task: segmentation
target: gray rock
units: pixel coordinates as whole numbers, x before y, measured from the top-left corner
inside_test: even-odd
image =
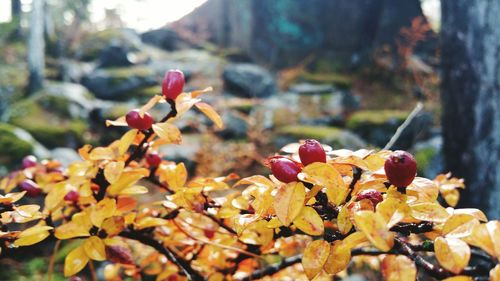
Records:
[[[81,160],[81,158],[79,154],[73,149],[61,147],[50,150],[50,154],[52,159],[56,159],[61,162],[61,164],[65,167],[69,166],[73,162]]]
[[[228,110],[220,114],[225,126],[223,130],[218,132],[218,135],[225,139],[238,138],[245,138],[247,134],[248,127],[248,123],[240,116],[236,113],[230,110]]]
[[[43,91],[45,93],[52,96],[63,97],[70,101],[68,110],[73,118],[87,118],[90,111],[95,107],[97,103],[95,99],[86,88],[79,84],[71,83],[59,83],[51,82],[46,85]]]
[[[182,138],[182,143],[178,145],[174,144],[164,145],[159,147],[160,154],[164,155],[164,158],[177,163],[184,162],[184,163],[189,171],[194,171],[196,154],[202,145],[203,141],[202,136],[197,134],[184,134]]]
[[[413,153],[417,161],[420,176],[423,176],[429,178],[433,178],[444,171],[444,161],[442,149],[443,141],[441,135],[437,135],[427,140],[416,143],[413,150]]]
[[[269,71],[257,65],[243,63],[241,64],[229,64],[224,70],[223,75],[225,90],[231,94],[236,96],[250,98],[264,98],[272,96],[277,91],[277,87],[275,79]]]
[[[144,43],[150,44],[158,47],[168,51],[172,51],[181,49],[191,47],[192,45],[180,38],[179,34],[173,30],[168,28],[160,28],[162,29],[157,29],[145,32],[141,34],[141,38]]]
[[[294,85],[292,85],[289,90],[291,92],[298,94],[320,94],[329,93],[333,91],[334,89],[331,85],[325,84],[300,83]]]
[[[101,51],[99,59],[99,67],[105,68],[108,67],[121,67],[133,65],[135,63],[134,54],[132,54],[126,46],[115,44],[106,47]]]
[[[99,69],[88,75],[82,79],[82,84],[94,94],[97,98],[111,100],[121,100],[129,98],[127,95],[139,89],[158,84],[157,78],[152,70],[143,66],[138,66],[136,67],[109,69]]]

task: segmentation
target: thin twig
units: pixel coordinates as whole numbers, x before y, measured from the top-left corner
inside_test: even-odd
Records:
[[[166,256],[168,260],[177,265],[182,271],[186,276],[188,280],[195,281],[203,281],[204,279],[202,275],[193,269],[188,261],[179,256],[170,249],[168,247],[164,247],[160,242],[146,235],[135,232],[128,231],[124,231],[119,234],[122,237],[130,239],[135,240],[144,244],[152,247],[162,254]]]
[[[297,255],[295,256],[294,256],[283,259],[281,263],[274,264],[255,271],[250,275],[240,280],[241,281],[250,281],[258,279],[263,277],[272,275],[280,271],[285,268],[293,265],[302,261],[302,255]]]
[[[388,142],[383,149],[386,150],[391,149],[399,138],[400,138],[405,129],[406,129],[417,115],[423,108],[423,104],[422,102],[418,102],[415,107],[405,120],[397,129],[395,133]]]
[[[60,246],[61,242],[61,240],[57,240],[55,243],[52,255],[50,259],[49,264],[47,276],[47,280],[50,281],[52,281],[52,277],[54,269],[55,262],[56,256]]]

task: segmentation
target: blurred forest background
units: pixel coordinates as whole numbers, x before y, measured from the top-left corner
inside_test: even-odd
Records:
[[[462,195],[462,205],[483,208],[491,218],[500,218],[500,109],[500,1],[496,0],[187,0],[173,1],[136,0],[120,1],[76,0],[0,0],[0,176],[17,167],[24,155],[33,154],[42,159],[57,159],[66,164],[79,157],[75,150],[86,143],[107,144],[122,133],[119,128],[105,128],[104,120],[117,118],[161,91],[160,82],[166,70],[179,67],[187,76],[187,91],[213,85],[215,92],[209,98],[223,117],[226,128],[220,131],[210,131],[209,120],[192,112],[179,126],[186,134],[181,145],[164,147],[161,153],[165,158],[184,162],[195,175],[215,176],[235,172],[242,176],[266,172],[261,160],[285,144],[307,138],[315,138],[338,149],[384,148],[409,150],[417,157],[420,175],[432,178],[440,172],[451,171],[456,176],[465,178],[468,187]],[[390,139],[411,113],[405,128],[394,143]]]

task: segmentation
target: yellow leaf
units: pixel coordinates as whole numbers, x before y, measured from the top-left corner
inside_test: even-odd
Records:
[[[96,236],[92,236],[85,240],[85,241],[83,245],[83,250],[84,248],[85,253],[90,259],[98,261],[102,261],[106,259],[105,249],[105,245],[103,241],[99,238]]]
[[[238,239],[247,244],[258,245],[262,245],[264,246],[269,244],[273,240],[273,236],[274,232],[273,229],[267,228],[267,221],[261,220],[252,223],[246,227],[244,231],[243,231]]]
[[[157,134],[160,139],[167,143],[181,144],[181,133],[179,129],[174,125],[168,122],[163,122],[165,123],[157,123],[152,125],[153,131]]]
[[[107,218],[112,217],[114,213],[116,210],[116,203],[115,199],[107,198],[105,198],[101,201],[97,204],[98,205],[93,206],[91,211],[90,218],[91,221],[94,226],[100,227],[103,221]]]
[[[368,239],[367,239],[365,234],[361,232],[355,232],[343,239],[343,245],[349,248],[350,249],[357,247],[366,242],[368,242]]]
[[[336,274],[346,269],[350,261],[351,257],[351,249],[347,246],[343,245],[342,241],[334,241],[330,248],[330,252],[327,260],[323,267],[326,272],[330,274]]]
[[[497,258],[500,258],[500,221],[488,221],[490,222],[486,223],[486,227],[488,231],[494,246],[494,250]]]
[[[122,136],[119,142],[118,149],[119,155],[121,156],[125,154],[135,139],[137,135],[138,131],[137,129],[134,129],[130,130]]]
[[[426,202],[424,203],[419,203],[410,205],[411,215],[416,219],[424,221],[430,221],[440,223],[442,223],[446,221],[450,215],[446,210],[446,209],[437,203]]]
[[[481,223],[474,217],[470,215],[466,214],[454,214],[448,219],[444,225],[442,230],[442,234],[447,237],[458,238],[462,238],[470,235],[475,227]]]
[[[293,182],[288,184],[280,186],[277,191],[274,202],[274,207],[276,214],[278,218],[284,226],[288,226],[299,214],[301,210],[304,205],[305,195],[305,187],[303,183],[299,182]]]
[[[79,272],[85,267],[89,260],[82,246],[79,246],[68,254],[65,259],[64,270],[64,276],[67,277],[74,275]]]
[[[122,160],[118,162],[110,162],[105,166],[104,171],[104,175],[107,181],[111,184],[115,183],[119,178],[122,173],[125,166],[125,164]]]
[[[381,270],[383,275],[387,281],[403,281],[401,280],[407,281],[416,280],[417,269],[414,262],[407,257],[402,255],[387,255],[382,262],[381,266]]]
[[[112,217],[104,220],[104,221],[101,226],[101,228],[105,231],[109,238],[110,237],[111,237],[119,234],[125,227],[125,219],[121,216],[114,216]]]
[[[107,191],[111,196],[115,196],[119,194],[122,190],[128,187],[132,186],[136,184],[138,180],[149,175],[149,170],[148,170],[144,168],[137,168],[139,169],[130,170],[126,170],[122,172],[118,180],[110,185],[107,190]]]
[[[171,189],[175,191],[176,191],[184,187],[186,183],[187,179],[187,171],[185,166],[184,163],[180,163],[176,165],[173,165],[161,166],[161,170],[160,177],[161,181],[166,181]]]
[[[89,157],[90,160],[110,160],[114,159],[116,155],[115,154],[112,148],[108,147],[96,147],[90,152]]]
[[[337,225],[340,232],[345,235],[346,234],[352,229],[352,222],[351,222],[347,208],[347,205],[343,205],[338,215],[337,220]]]
[[[306,276],[311,280],[320,273],[323,267],[327,260],[330,253],[330,247],[329,243],[323,240],[316,240],[308,244],[304,251],[302,259],[302,263]]]
[[[112,126],[128,126],[125,116],[121,116],[115,120],[106,120],[106,122],[105,122],[107,127]]]
[[[410,210],[408,206],[404,201],[397,198],[392,197],[388,197],[388,198],[379,203],[376,207],[376,212],[382,216],[387,223],[387,227],[390,228],[400,222],[406,217],[409,216]]]
[[[175,101],[177,113],[177,118],[181,116],[191,108],[196,103],[201,101],[200,99],[192,97],[189,93],[181,93],[176,99]]]
[[[223,122],[221,118],[217,112],[208,104],[201,102],[199,102],[194,105],[201,111],[220,129],[222,129],[224,126]]]
[[[393,247],[394,243],[394,233],[390,232],[387,226],[387,224],[384,220],[381,215],[375,213],[370,211],[359,211],[354,214],[355,227],[362,231],[374,246],[383,251],[389,251]]]
[[[261,187],[274,187],[274,183],[272,181],[265,177],[260,175],[257,175],[245,178],[244,178],[238,181],[234,186],[245,185],[245,184],[249,185],[252,184]]]
[[[478,247],[482,249],[492,256],[495,256],[495,251],[493,242],[490,236],[490,234],[487,228],[486,224],[481,224],[474,227],[470,236],[463,238],[468,244]]]
[[[453,276],[455,277],[450,277],[443,280],[444,281],[473,281],[474,279],[470,278],[472,277],[466,276]],[[497,280],[490,279],[490,281],[495,281]]]
[[[52,211],[61,206],[64,202],[64,197],[66,194],[66,182],[62,182],[52,186],[50,190],[45,198],[45,210]]]
[[[325,187],[326,191],[329,201],[337,205],[341,205],[345,200],[347,196],[349,189],[345,184],[340,174],[334,167],[327,163],[315,162],[303,168],[302,172],[299,174],[299,178],[307,182]]]
[[[456,274],[460,273],[465,267],[469,263],[471,252],[469,246],[463,241],[459,239],[455,238],[449,238],[437,237],[434,242],[435,254],[438,261],[441,266],[450,271]]]
[[[196,98],[200,95],[206,93],[214,91],[212,87],[208,87],[206,88],[205,88],[201,90],[196,90],[191,92],[191,96],[194,98]]]
[[[406,189],[407,195],[416,197],[418,202],[432,202],[436,201],[439,194],[439,189],[437,185],[432,181],[426,178],[416,177],[410,185]]]
[[[63,240],[78,237],[85,237],[90,236],[89,229],[83,225],[74,222],[70,222],[62,225],[56,228],[55,233],[55,237],[59,239],[59,240]]]
[[[141,219],[139,222],[135,223],[135,229],[139,230],[151,227],[166,225],[168,221],[160,218],[149,217],[149,216]]]
[[[148,193],[148,189],[146,187],[142,186],[135,185],[124,189],[120,191],[119,195],[130,195],[143,194]]]
[[[322,235],[324,231],[324,225],[323,221],[317,212],[311,207],[306,207],[308,206],[302,208],[301,212],[299,214],[293,222],[296,227],[305,233],[314,236],[318,235]]]
[[[498,264],[490,271],[489,278],[490,276],[490,281],[500,281],[500,264]]]
[[[488,221],[486,215],[481,210],[472,208],[463,208],[461,209],[455,209],[453,213],[454,214],[467,214],[472,216],[479,220],[479,221],[486,222]]]
[[[19,246],[26,246],[35,244],[43,240],[49,236],[50,235],[49,230],[53,229],[53,227],[42,225],[36,225],[23,231],[18,235],[18,239],[14,242],[14,245]]]
[[[25,195],[26,191],[21,191],[23,192],[9,193],[4,196],[0,194],[0,204],[10,204],[15,202],[19,200]],[[3,180],[5,180],[4,178]]]

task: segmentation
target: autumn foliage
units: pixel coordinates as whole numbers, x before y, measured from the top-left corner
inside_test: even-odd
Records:
[[[78,150],[82,159],[63,170],[57,160],[39,162],[31,157],[21,169],[11,173],[0,181],[0,234],[1,258],[15,253],[18,248],[51,241],[57,245],[75,239],[80,243],[65,257],[64,276],[74,276],[93,263],[107,261],[104,271],[105,280],[121,280],[127,276],[138,280],[145,275],[156,276],[156,280],[253,280],[268,276],[277,280],[285,276],[295,280],[306,279],[331,280],[331,275],[343,275],[352,263],[366,262],[382,273],[386,280],[416,280],[417,275],[455,281],[477,278],[500,280],[500,221],[487,221],[483,212],[477,209],[455,209],[464,182],[449,175],[441,175],[433,180],[411,175],[410,184],[396,187],[389,182],[383,165],[393,152],[387,151],[333,149],[313,141],[306,142],[307,146],[300,148],[301,144],[289,144],[267,161],[275,176],[256,175],[241,179],[235,174],[214,178],[190,178],[183,163],[176,163],[160,158],[156,151],[160,145],[181,143],[181,133],[175,124],[177,120],[194,107],[204,113],[218,127],[223,127],[222,120],[211,106],[201,101],[200,96],[211,89],[176,95],[180,82],[163,84],[169,95],[157,95],[130,116],[106,122],[110,126],[130,126],[121,138],[104,147],[85,146]],[[143,127],[140,121],[146,118],[149,123],[148,111],[159,103],[167,103],[172,107],[163,119]],[[147,193],[164,193],[160,201],[147,202]],[[285,172],[275,164],[285,163]]]

